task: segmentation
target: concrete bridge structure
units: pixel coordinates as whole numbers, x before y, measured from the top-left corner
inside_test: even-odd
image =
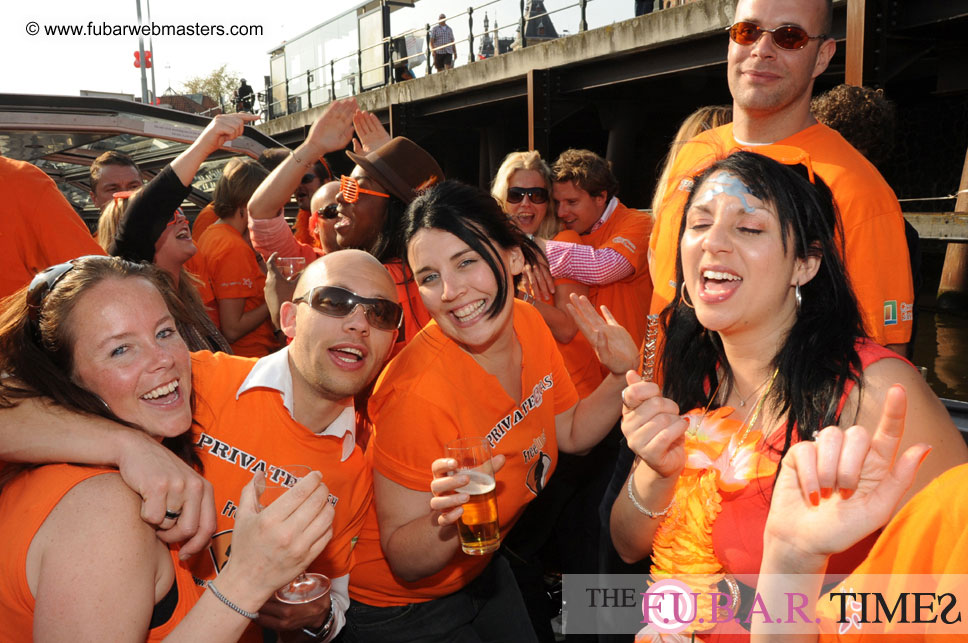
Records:
[[[648,207],[658,170],[680,120],[700,105],[730,103],[726,79],[727,27],[733,22],[734,0],[702,0],[553,40],[431,75],[358,94],[359,106],[378,115],[393,135],[406,135],[436,155],[449,176],[486,186],[506,153],[519,149],[537,149],[549,160],[568,147],[586,147],[610,158],[622,184],[622,200],[637,207]],[[968,0],[936,0],[915,3],[892,0],[838,0],[834,5],[834,35],[839,48],[828,70],[816,81],[817,93],[844,82],[882,87],[898,107],[898,155],[882,171],[901,199],[946,196],[959,189],[968,141]],[[952,214],[956,204],[950,200],[903,201],[912,221],[926,237],[968,240],[968,217]],[[280,141],[297,144],[326,106],[322,105],[267,122],[258,128]],[[945,219],[916,213],[948,213]]]

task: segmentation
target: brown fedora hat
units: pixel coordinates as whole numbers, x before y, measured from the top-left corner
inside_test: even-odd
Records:
[[[366,171],[367,175],[377,181],[389,192],[407,204],[413,201],[420,191],[444,180],[444,173],[433,157],[414,142],[404,137],[395,137],[380,147],[364,156],[347,151],[347,156]]]

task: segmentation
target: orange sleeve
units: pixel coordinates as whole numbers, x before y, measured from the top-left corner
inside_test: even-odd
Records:
[[[621,214],[622,219],[616,222],[616,227],[609,236],[599,247],[613,249],[627,259],[634,268],[636,274],[647,268],[647,250],[653,225],[652,217],[645,213],[619,205],[622,210]]]
[[[845,262],[866,328],[872,339],[881,345],[906,343],[911,340],[914,296],[909,254],[903,227],[903,219],[892,211],[866,219],[844,230]]]
[[[389,479],[405,487],[420,491],[429,491],[432,478],[431,465],[434,460],[443,456],[445,452],[445,444],[459,437],[459,431],[454,417],[438,401],[422,394],[429,391],[429,382],[424,380],[419,392],[412,389],[403,395],[392,389],[385,403],[375,410],[373,422],[376,427],[375,437],[370,441],[370,448],[374,450],[374,469]]]

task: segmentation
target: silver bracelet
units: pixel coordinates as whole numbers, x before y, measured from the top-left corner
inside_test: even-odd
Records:
[[[243,609],[232,602],[215,588],[214,581],[209,580],[206,584],[207,588],[211,590],[215,597],[227,606],[241,615],[251,620],[256,620],[259,616],[259,612],[250,612]]]
[[[638,511],[643,514],[653,519],[659,518],[665,516],[669,511],[674,503],[674,498],[672,499],[667,507],[661,511],[657,512],[653,512],[642,505],[636,498],[633,491],[633,485],[634,469],[628,476],[627,493],[628,497]]]

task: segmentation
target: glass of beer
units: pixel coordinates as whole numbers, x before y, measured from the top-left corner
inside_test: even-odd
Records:
[[[303,257],[276,257],[276,264],[281,273],[288,281],[292,281],[295,277],[299,275],[306,266],[306,259]]]
[[[457,461],[457,470],[454,475],[461,474],[469,476],[470,482],[456,491],[468,493],[471,499],[463,505],[463,512],[458,521],[458,531],[463,552],[470,555],[484,555],[495,551],[499,548],[501,540],[497,510],[495,480],[491,460],[492,455],[486,439],[481,437],[470,437],[454,440],[446,445],[447,456]]]

